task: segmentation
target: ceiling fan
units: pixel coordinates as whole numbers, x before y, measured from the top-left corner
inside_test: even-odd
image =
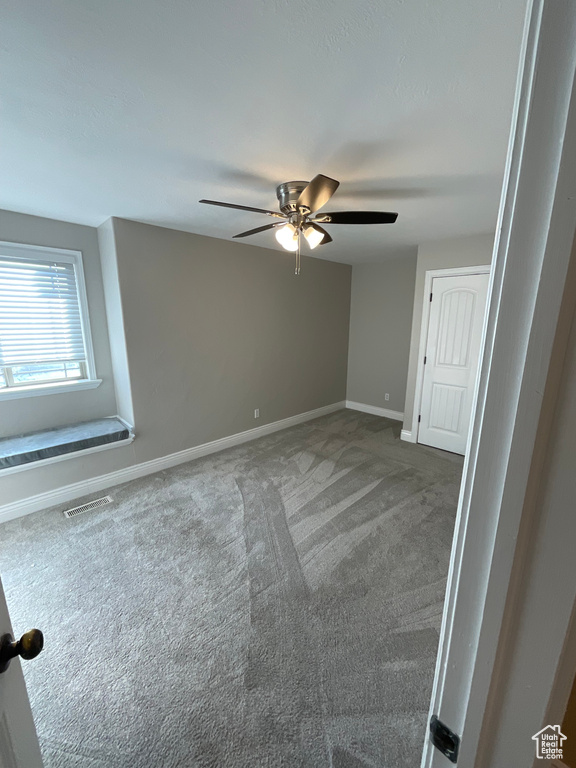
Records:
[[[280,221],[243,232],[232,237],[241,238],[276,228],[275,236],[278,242],[287,250],[296,252],[296,263],[295,274],[300,274],[300,242],[302,234],[311,249],[332,242],[332,237],[320,224],[372,224],[395,223],[398,214],[390,212],[362,211],[345,211],[317,214],[333,195],[339,186],[339,182],[320,173],[309,182],[301,181],[292,181],[281,184],[275,189],[279,203],[280,213],[274,211],[234,204],[203,199],[199,201],[201,203],[260,213],[279,219]]]

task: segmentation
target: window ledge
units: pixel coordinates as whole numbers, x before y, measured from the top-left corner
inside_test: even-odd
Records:
[[[111,448],[130,444],[134,439],[133,429],[120,417],[114,416],[48,429],[0,439],[0,477],[29,468],[42,466],[57,461]]]
[[[44,459],[29,462],[19,465],[4,468],[0,468],[0,479],[8,475],[45,466],[53,463],[84,456],[90,454],[107,450],[126,446],[132,443],[135,438],[135,434],[131,433],[128,438],[84,449],[73,451]]]
[[[102,379],[85,380],[56,383],[52,383],[41,385],[36,385],[25,387],[3,388],[0,392],[0,400],[16,399],[44,395],[61,394],[76,391],[95,389],[102,383]]]

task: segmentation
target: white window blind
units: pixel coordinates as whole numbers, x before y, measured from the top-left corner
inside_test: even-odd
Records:
[[[6,256],[0,251],[0,371],[4,386],[18,383],[12,372],[26,370],[22,383],[34,383],[34,369],[45,372],[38,378],[46,380],[48,371],[53,369],[53,364],[59,363],[64,373],[71,363],[78,363],[76,375],[80,375],[80,370],[85,370],[86,353],[75,265],[71,260],[59,261],[46,258],[29,258]],[[56,378],[67,374],[56,373]]]

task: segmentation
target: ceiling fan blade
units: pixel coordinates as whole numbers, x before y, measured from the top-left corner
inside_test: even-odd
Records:
[[[273,223],[275,224],[270,224],[243,232],[233,236],[233,238],[241,238],[253,235],[282,225],[279,223]]]
[[[321,223],[350,224],[375,224],[394,223],[398,217],[398,213],[388,212],[366,211],[343,211],[341,212],[323,213],[320,218]]]
[[[260,213],[279,218],[286,218],[283,214],[276,212],[268,210],[240,205],[222,202],[203,199],[198,201],[201,203],[224,207],[229,208],[242,210]]]
[[[339,186],[339,182],[329,177],[319,174],[310,181],[301,193],[296,204],[297,208],[305,207],[311,212],[315,212],[328,202]]]
[[[318,245],[324,245],[329,243],[333,241],[333,239],[327,231],[315,223],[309,224],[317,231],[321,232],[324,236],[324,239]]]

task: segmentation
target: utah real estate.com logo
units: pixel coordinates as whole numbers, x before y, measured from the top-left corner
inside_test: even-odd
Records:
[[[552,726],[548,725],[532,736],[532,739],[536,741],[536,758],[544,760],[562,760],[563,756],[563,751],[562,744],[567,738],[561,731],[559,725]]]

